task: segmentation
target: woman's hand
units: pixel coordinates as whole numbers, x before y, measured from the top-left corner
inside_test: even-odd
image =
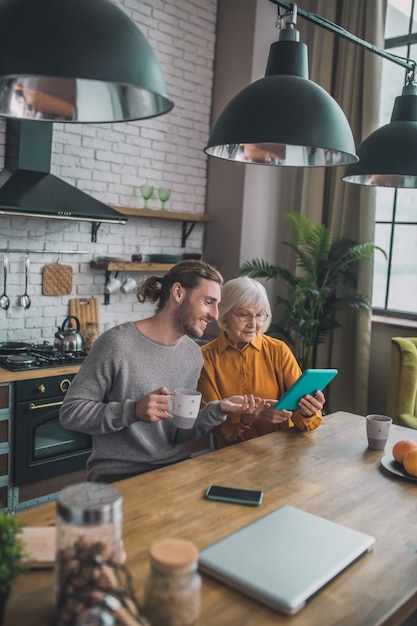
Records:
[[[248,413],[256,416],[263,410],[267,403],[267,401],[261,398],[252,396],[253,394],[248,395],[237,395],[221,400],[220,405],[221,410],[226,413]]]
[[[167,388],[163,387],[153,391],[136,401],[135,411],[138,421],[149,423],[157,422],[157,421],[168,418],[169,402],[168,398],[172,395]]]
[[[308,394],[300,399],[298,404],[302,415],[305,419],[311,417],[320,411],[321,411],[325,403],[325,397],[321,391],[317,391],[314,396]],[[286,410],[278,410],[272,409],[276,402],[276,400],[264,400],[265,406],[263,410],[256,415],[273,424],[278,424],[287,421],[292,415],[292,411]]]
[[[276,410],[273,408],[277,400],[270,399],[265,401],[265,407],[259,415],[261,417],[267,421],[273,424],[279,424],[284,422],[288,420],[292,415],[292,411],[280,409],[281,410]]]
[[[306,395],[301,398],[298,404],[301,411],[303,417],[307,418],[312,416],[323,409],[326,400],[324,394],[320,391],[316,391],[314,396],[309,394]]]

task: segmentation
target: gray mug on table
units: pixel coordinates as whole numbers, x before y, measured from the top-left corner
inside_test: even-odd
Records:
[[[366,429],[368,441],[368,448],[376,450],[384,450],[386,444],[389,436],[390,429],[392,422],[392,418],[384,415],[374,414],[370,414],[366,416]]]

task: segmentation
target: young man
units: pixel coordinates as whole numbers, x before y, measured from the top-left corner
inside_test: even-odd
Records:
[[[107,331],[97,339],[67,393],[60,412],[60,420],[63,427],[92,435],[92,452],[87,462],[87,480],[110,482],[180,461],[190,456],[184,451],[182,443],[200,437],[225,420],[227,415],[234,412],[258,413],[263,407],[263,402],[251,396],[236,396],[209,403],[201,410],[194,427],[189,430],[177,429],[168,414],[169,397],[176,388],[196,388],[203,362],[200,346],[190,337],[201,337],[210,321],[218,319],[218,306],[221,295],[222,277],[215,269],[201,261],[182,261],[176,265],[163,277],[149,276],[137,290],[138,301],[157,303],[156,313],[147,319],[121,324]]]

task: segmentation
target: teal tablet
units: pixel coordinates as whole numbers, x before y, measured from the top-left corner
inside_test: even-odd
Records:
[[[306,369],[302,374],[277,402],[274,406],[274,409],[281,409],[294,410],[298,408],[298,402],[300,398],[307,394],[313,395],[318,390],[322,391],[338,373],[338,369]]]

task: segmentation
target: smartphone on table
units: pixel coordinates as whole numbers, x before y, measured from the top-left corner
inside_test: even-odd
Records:
[[[263,496],[263,492],[259,490],[245,489],[211,484],[207,489],[205,493],[205,497],[212,500],[256,506],[259,506],[262,502]]]

